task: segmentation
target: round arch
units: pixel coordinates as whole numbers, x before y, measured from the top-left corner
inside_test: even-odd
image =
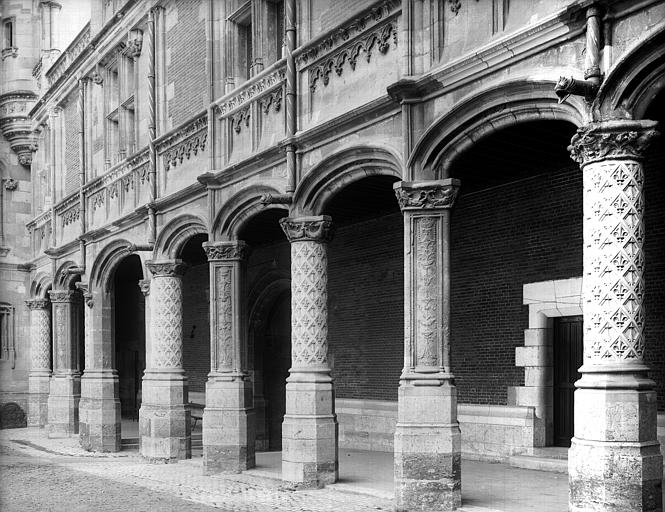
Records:
[[[619,59],[608,73],[598,92],[594,105],[594,117],[599,121],[604,119],[621,118],[642,119],[649,105],[659,92],[665,88],[665,22],[661,22],[654,27],[646,37],[642,38],[635,44]]]
[[[244,189],[238,192],[225,202],[223,206],[219,211],[213,224],[213,235],[215,240],[232,240],[237,239],[239,233],[243,227],[254,215],[271,209],[288,211],[287,205],[273,204],[267,205],[261,202],[262,196],[269,194],[272,195],[277,195],[281,193],[274,188],[264,185],[255,185]]]
[[[153,253],[155,260],[170,259],[176,259],[184,246],[191,237],[200,234],[208,234],[207,223],[201,217],[191,214],[183,214],[173,219],[169,222],[161,229],[156,241]]]
[[[572,97],[565,103],[559,104],[553,92],[555,81],[520,79],[508,82],[498,86],[492,85],[465,98],[431,125],[417,142],[408,164],[409,179],[439,179],[445,177],[445,170],[454,159],[480,139],[499,130],[522,122],[542,120],[563,120],[580,127],[585,121],[585,107],[582,99]]]
[[[30,291],[30,297],[35,298],[49,298],[47,293],[50,288],[52,288],[52,281],[50,276],[42,272],[38,272],[35,276],[31,284]]]
[[[56,272],[53,287],[61,290],[74,289],[74,285],[76,281],[80,280],[80,276],[77,274],[69,274],[70,269],[78,268],[78,265],[74,261],[68,260],[60,265]]]
[[[93,263],[90,274],[90,285],[99,288],[105,292],[109,291],[112,282],[114,271],[123,259],[131,254],[128,250],[130,242],[126,240],[115,240],[106,245],[98,254]]]
[[[319,215],[332,197],[343,188],[352,183],[371,176],[392,176],[402,180],[402,164],[399,157],[392,149],[374,146],[354,146],[337,152],[327,157],[312,168],[302,180],[296,189],[293,200],[294,210],[303,215]]]

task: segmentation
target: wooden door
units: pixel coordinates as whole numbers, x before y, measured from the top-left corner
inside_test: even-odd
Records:
[[[583,322],[581,316],[556,318],[554,322],[553,357],[553,400],[554,446],[569,447],[574,433],[574,384],[581,376],[577,371],[582,364],[583,352]]]

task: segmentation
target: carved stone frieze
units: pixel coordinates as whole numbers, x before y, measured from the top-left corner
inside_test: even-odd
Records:
[[[93,212],[99,208],[104,206],[106,201],[106,191],[107,190],[103,189],[89,196],[90,204]]]
[[[158,262],[150,261],[146,262],[146,266],[153,276],[157,277],[160,276],[165,277],[182,276],[187,270],[188,266],[180,260]]]
[[[207,113],[196,118],[171,134],[158,142],[155,147],[158,154],[163,154],[165,171],[167,171],[183,162],[184,159],[189,159],[193,155],[197,155],[199,151],[204,151],[207,143]]]
[[[206,242],[202,244],[202,246],[207,256],[209,261],[226,260],[244,260],[249,256],[250,248],[244,241],[229,241],[227,242]]]
[[[334,234],[334,227],[330,216],[320,216],[293,218],[281,218],[280,225],[290,242],[314,241],[315,242],[326,243],[330,241]]]
[[[262,111],[264,115],[268,114],[271,108],[276,112],[280,112],[283,95],[283,89],[280,87],[262,97],[259,101],[260,106]]]
[[[76,59],[80,56],[90,43],[91,39],[91,33],[89,22],[81,31],[67,48],[60,56],[46,73],[49,86],[50,87],[61,78]]]
[[[218,115],[223,117],[240,107],[252,101],[264,93],[278,86],[280,90],[286,77],[286,72],[285,68],[279,68],[273,72],[259,79],[230,96],[215,107]]]
[[[439,303],[442,299],[438,282],[441,271],[438,258],[438,238],[440,234],[438,230],[438,217],[420,217],[415,220],[415,249],[416,253],[415,280],[416,284],[415,289],[416,298],[415,302],[416,328],[416,356],[418,366],[439,366],[439,348],[442,343],[439,326],[440,311]]]
[[[416,182],[398,182],[394,184],[394,188],[397,200],[402,210],[413,209],[452,208],[458,193],[460,185],[460,180],[450,179]]]
[[[49,290],[49,296],[52,303],[70,303],[76,301],[76,293],[72,290]]]
[[[571,158],[582,165],[588,164],[597,161],[611,159],[642,159],[647,148],[659,134],[656,130],[657,123],[653,121],[626,121],[622,120],[597,123],[591,123],[579,128],[574,136],[568,149],[571,154]]]
[[[60,214],[62,219],[62,226],[64,227],[77,221],[80,219],[80,208],[77,204],[77,206],[70,208],[66,210]]]
[[[237,135],[241,132],[243,124],[247,127],[249,127],[250,119],[250,110],[249,106],[239,110],[230,117],[231,125],[233,130]]]
[[[233,304],[232,289],[233,269],[229,266],[220,266],[215,269],[215,295],[216,329],[217,365],[217,370],[231,370],[233,366]]]

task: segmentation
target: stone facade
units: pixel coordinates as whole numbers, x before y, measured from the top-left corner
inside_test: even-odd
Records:
[[[0,256],[1,292],[0,402],[25,411],[28,425],[56,435],[77,435],[87,451],[119,451],[123,417],[139,421],[140,454],[151,462],[191,458],[192,415],[203,409],[203,459],[206,473],[239,472],[254,467],[256,450],[282,450],[282,478],[296,488],[322,487],[339,479],[338,446],[395,452],[395,503],[397,510],[453,510],[461,505],[461,456],[497,460],[569,440],[570,510],[660,510],[662,471],[656,417],[665,407],[665,354],[659,342],[665,334],[665,237],[660,226],[663,153],[653,141],[662,118],[662,54],[665,47],[665,2],[498,2],[263,0],[218,2],[203,0],[92,2],[87,23],[63,46],[56,40],[58,3],[19,1],[2,6],[2,88],[0,92]],[[564,361],[567,341],[554,334],[555,319],[584,315],[583,359]]]

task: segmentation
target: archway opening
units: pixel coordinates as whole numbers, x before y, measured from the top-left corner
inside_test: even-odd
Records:
[[[279,224],[279,220],[288,214],[285,209],[268,209],[250,218],[240,229],[237,237],[249,244],[252,249],[246,265],[247,300],[249,325],[248,356],[253,385],[256,433],[256,451],[282,450],[282,423],[286,405],[285,387],[291,362],[290,274],[290,246]]]
[[[581,361],[568,362],[571,372],[554,372],[553,318],[544,318],[542,327],[548,334],[524,333],[530,327],[527,303],[534,298],[527,296],[534,287],[547,287],[582,275],[582,174],[577,164],[571,160],[567,148],[576,129],[572,123],[555,120],[542,120],[521,123],[498,130],[479,140],[453,161],[449,170],[450,176],[461,180],[461,187],[451,218],[451,358],[458,391],[458,399],[463,411],[465,404],[489,405],[496,417],[527,413],[527,409],[510,410],[510,406],[535,406],[537,421],[530,427],[538,431],[536,445],[553,444],[553,418],[559,415],[572,416],[564,398],[556,403],[564,404],[555,411],[556,391],[571,392]],[[476,430],[462,427],[470,444],[481,450],[492,450],[481,437],[474,438]],[[485,430],[500,432],[507,427],[485,420]],[[563,375],[566,382],[552,383],[552,373]],[[501,449],[512,450],[516,448],[508,443]],[[543,343],[534,347],[534,336]],[[525,357],[527,347],[533,357]]]
[[[122,419],[136,421],[138,417],[142,394],[141,389],[143,373],[146,367],[145,312],[145,298],[139,287],[139,281],[144,277],[140,258],[136,255],[130,255],[123,259],[116,267],[113,278],[113,308],[114,316],[113,326],[114,332],[116,368],[118,372],[119,384],[119,395]]]

